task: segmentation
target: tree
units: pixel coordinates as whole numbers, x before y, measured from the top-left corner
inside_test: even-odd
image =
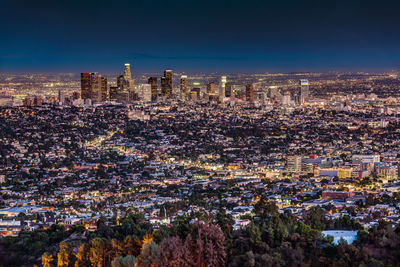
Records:
[[[192,252],[193,258],[197,266],[225,266],[226,255],[225,246],[225,239],[224,235],[219,226],[214,225],[210,225],[203,222],[196,222],[193,233],[194,241],[192,245]]]
[[[232,227],[235,222],[232,216],[233,215],[227,214],[225,210],[221,210],[223,211],[219,211],[216,215],[216,221],[219,226],[224,234],[227,245],[230,247],[232,243],[232,233],[233,229]]]
[[[278,208],[275,203],[268,201],[264,198],[261,198],[254,206],[254,210],[255,214],[263,220],[270,216],[273,216],[278,215]]]
[[[117,239],[112,239],[111,242],[111,247],[108,253],[108,261],[111,262],[115,259],[121,256],[122,256],[124,248],[120,241],[116,240]]]
[[[137,258],[135,256],[129,255],[125,257],[118,257],[116,258],[111,262],[111,266],[114,267],[131,267],[135,266],[137,262]]]
[[[140,252],[142,246],[142,242],[136,237],[130,235],[126,237],[124,241],[124,251],[126,255],[130,255],[137,256],[141,253]]]
[[[46,252],[42,255],[42,263],[43,267],[51,267],[51,264],[54,260],[53,256],[50,253]]]
[[[152,241],[152,235],[149,233],[145,233],[147,234],[143,237],[142,244],[143,245],[144,245],[149,242]]]
[[[57,255],[57,260],[58,258],[57,265],[59,267],[67,267],[72,266],[72,255],[71,250],[69,246],[66,242],[61,242],[59,245],[59,251]]]
[[[106,242],[104,239],[100,238],[94,238],[91,242],[91,246],[90,250],[89,257],[90,262],[93,267],[102,267],[105,260],[106,252]]]
[[[178,266],[183,266],[185,265],[184,254],[185,253],[184,249],[185,249],[183,244],[180,238],[178,237],[172,237],[165,239],[160,246],[161,256],[161,266],[171,267]]]
[[[250,244],[254,247],[252,248],[257,248],[261,246],[262,240],[261,235],[261,231],[259,226],[252,222],[246,229],[248,235],[250,239]],[[272,238],[271,242],[273,240],[273,236]],[[273,231],[272,232],[272,237],[273,235]],[[271,227],[270,229],[273,230]]]
[[[161,259],[161,255],[160,250],[158,246],[154,241],[150,241],[143,246],[140,254],[138,258],[137,265],[143,267],[151,267],[156,266],[160,263]]]
[[[76,258],[75,267],[82,267],[87,266],[90,264],[89,255],[89,245],[86,243],[82,243],[78,248],[78,250],[76,254],[75,253]]]

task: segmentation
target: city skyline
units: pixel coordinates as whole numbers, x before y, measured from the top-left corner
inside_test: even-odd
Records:
[[[344,266],[400,266],[400,70],[399,1],[346,0],[328,1],[306,0],[227,0],[205,1],[87,0],[2,0],[0,55],[0,266],[87,267],[131,267]]]
[[[388,0],[378,3],[371,1],[336,1],[330,4],[313,1],[296,1],[274,2],[252,1],[245,4],[239,1],[227,1],[193,3],[182,1],[165,2],[157,1],[150,4],[140,1],[118,1],[112,4],[105,1],[86,1],[82,3],[75,1],[60,1],[56,2],[44,0],[34,2],[20,0],[16,1],[5,1],[4,8],[8,11],[0,20],[5,25],[0,46],[0,72],[49,71],[78,71],[95,68],[104,73],[114,70],[122,63],[129,62],[136,66],[138,72],[151,72],[161,69],[173,69],[180,72],[223,71],[229,72],[302,71],[354,70],[365,71],[386,71],[399,69],[400,55],[397,49],[400,39],[396,34],[399,25],[396,12],[400,3]]]

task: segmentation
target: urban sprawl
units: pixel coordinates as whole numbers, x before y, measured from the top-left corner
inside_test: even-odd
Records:
[[[296,226],[279,240],[293,244],[294,232],[303,235],[306,231],[298,225],[315,229],[315,249],[325,249],[328,243],[335,246],[360,242],[361,236],[386,227],[396,228],[400,221],[400,183],[398,179],[400,160],[400,81],[396,73],[323,73],[200,75],[176,74],[166,69],[161,79],[155,75],[131,76],[130,64],[125,64],[123,75],[109,78],[97,73],[65,74],[0,75],[0,240],[0,259],[15,265],[21,264],[16,258],[21,257],[27,266],[58,262],[62,261],[62,249],[69,252],[76,266],[123,266],[125,258],[133,255],[137,266],[168,266],[160,263],[164,257],[173,266],[278,266],[270,251],[279,245],[266,241],[267,237],[275,240],[280,232],[271,225],[272,237],[260,230],[260,244],[255,243],[256,228],[268,224],[268,216],[297,220]],[[180,227],[185,220],[200,233],[201,224],[216,225],[223,231],[226,251],[212,264],[206,256],[191,265],[178,264],[166,256],[167,244],[175,234],[182,244],[188,242]],[[94,247],[92,237],[116,240],[126,249],[126,237],[109,234],[106,229],[122,229],[129,218],[140,230],[122,232],[136,237],[141,245],[136,253],[121,249],[120,254],[105,255],[98,262],[89,249],[86,263],[78,264],[82,240],[90,241],[90,249]],[[161,257],[150,265],[145,265],[144,245],[149,243],[159,248]],[[32,249],[30,257],[14,249],[44,241]],[[238,244],[238,233],[249,238],[252,249]],[[365,263],[372,258],[377,259],[377,266],[387,264],[371,251]],[[221,223],[221,216],[231,223],[228,232]],[[292,266],[287,257],[281,261],[280,266]],[[47,232],[46,240],[32,238]],[[309,265],[329,265],[318,260]],[[246,257],[254,257],[254,265],[249,264]],[[61,232],[57,238],[49,234]],[[261,242],[268,243],[268,248],[262,247]]]

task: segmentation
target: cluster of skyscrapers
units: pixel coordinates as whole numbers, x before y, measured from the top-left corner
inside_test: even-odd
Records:
[[[253,83],[238,87],[233,85],[227,81],[227,76],[221,76],[218,82],[208,82],[204,88],[198,83],[194,83],[189,89],[188,76],[183,74],[180,78],[179,89],[174,90],[173,85],[173,70],[165,70],[159,82],[157,77],[153,76],[148,78],[147,83],[136,85],[135,84],[131,74],[130,64],[126,63],[124,69],[124,73],[117,77],[117,82],[116,86],[107,86],[107,78],[97,73],[81,73],[81,97],[86,102],[101,102],[108,101],[127,102],[139,100],[146,102],[179,99],[183,101],[190,100],[203,100],[220,102],[220,103],[233,98],[245,101],[251,103],[255,101],[255,91]],[[282,95],[278,93],[269,93],[274,96],[279,95],[279,99],[283,105],[291,103],[292,96],[296,104],[303,104],[309,100],[309,85],[308,80],[300,80],[299,90],[291,94],[287,92]],[[160,84],[160,91],[157,84]]]

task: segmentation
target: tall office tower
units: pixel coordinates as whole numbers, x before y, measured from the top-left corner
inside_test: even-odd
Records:
[[[290,92],[286,91],[283,96],[281,100],[281,104],[285,106],[289,105],[291,100]]]
[[[161,79],[161,94],[167,98],[168,99],[170,99],[172,96],[172,80],[173,74],[172,70],[166,70],[164,71],[164,75]]]
[[[300,103],[302,104],[308,102],[310,93],[309,92],[309,84],[308,80],[304,79],[301,79],[299,83],[300,85]]]
[[[101,102],[102,96],[102,79],[101,75],[97,74],[91,76],[91,95],[90,100],[91,98],[92,102]]]
[[[282,99],[282,95],[279,91],[277,86],[269,86],[268,89],[267,94],[268,98],[275,100],[280,100]]]
[[[148,84],[152,85],[151,86],[151,93],[152,97],[151,97],[152,99],[150,100],[155,101],[157,100],[158,92],[157,77],[149,77],[148,81]]]
[[[42,106],[43,100],[40,96],[35,96],[33,102],[35,107],[36,106]]]
[[[118,99],[119,89],[119,87],[117,86],[111,86],[109,92],[109,99],[110,101],[114,101]]]
[[[81,73],[81,98],[84,99],[90,99],[91,95],[91,73]]]
[[[33,99],[32,97],[28,97],[27,95],[23,101],[23,105],[26,106],[33,106],[34,102],[33,103]]]
[[[246,101],[250,102],[254,102],[254,88],[253,84],[249,84],[247,85],[246,86]]]
[[[65,92],[63,90],[59,90],[58,95],[58,100],[61,104],[65,102]]]
[[[132,79],[131,74],[130,65],[129,63],[125,63],[124,71],[124,75],[123,75],[126,80]]]
[[[199,100],[200,98],[200,93],[201,89],[197,87],[196,88],[192,88],[191,92],[190,93],[190,99],[193,100]]]
[[[301,171],[301,166],[302,158],[299,156],[288,156],[287,161],[287,166],[286,166],[288,171]]]
[[[142,84],[138,86],[138,95],[141,101],[145,102],[149,102],[152,101],[152,94],[151,85],[149,84]]]
[[[134,80],[132,79],[130,65],[129,63],[126,63],[124,69],[124,74],[117,77],[117,85],[119,88],[119,94],[121,94],[125,96],[128,95],[128,100],[133,100],[135,97],[135,93]],[[125,101],[127,101],[123,99],[126,97],[117,97],[121,100]]]
[[[167,89],[166,79],[165,77],[161,77],[160,79],[161,91],[161,96],[165,96],[167,90],[166,87]]]
[[[208,82],[206,89],[206,93],[209,95],[214,95],[215,93],[215,88],[216,86],[214,82],[210,82],[209,84]]]
[[[99,74],[97,73],[81,73],[81,93],[82,99],[89,99],[93,102],[99,102],[104,101],[103,98],[104,95],[107,95],[107,79]]]
[[[186,99],[187,101],[188,90],[187,92],[188,88],[188,84],[187,77],[186,75],[182,75],[180,81],[180,92],[181,100],[185,101]]]
[[[225,97],[231,97],[232,95],[232,85],[230,83],[226,83],[225,86]]]
[[[227,77],[225,76],[221,76],[219,89],[218,96],[220,102],[222,102],[224,97],[225,97],[226,92],[225,89],[227,81]]]
[[[105,77],[101,77],[101,101],[107,101],[108,99],[108,89],[107,78]]]

